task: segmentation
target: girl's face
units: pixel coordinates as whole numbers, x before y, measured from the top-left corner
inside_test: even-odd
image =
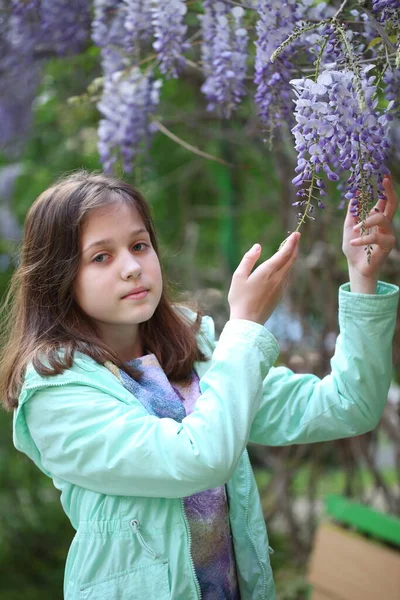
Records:
[[[95,321],[100,333],[100,337],[125,361],[141,355],[145,352],[138,335],[138,325],[152,317],[160,300],[162,292],[162,277],[159,259],[151,243],[149,235],[136,208],[121,202],[121,203],[95,209],[89,214],[83,227],[80,243],[80,261],[78,273],[74,285],[74,296],[77,303],[84,312]],[[146,291],[130,298],[123,297],[143,287]]]

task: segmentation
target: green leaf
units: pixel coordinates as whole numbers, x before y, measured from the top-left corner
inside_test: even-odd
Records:
[[[370,49],[376,45],[377,44],[383,41],[381,37],[377,37],[373,39],[372,39],[370,43],[369,43],[367,48]]]

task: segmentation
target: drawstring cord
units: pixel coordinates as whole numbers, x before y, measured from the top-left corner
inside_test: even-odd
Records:
[[[130,520],[130,525],[134,534],[136,535],[139,541],[139,542],[146,551],[151,555],[153,559],[157,559],[158,557],[156,553],[151,549],[145,541],[140,531],[140,524],[139,520],[135,519]]]

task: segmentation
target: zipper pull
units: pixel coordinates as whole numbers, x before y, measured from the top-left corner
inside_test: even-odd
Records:
[[[139,541],[139,542],[146,551],[151,555],[153,559],[157,559],[158,555],[151,549],[145,541],[140,531],[140,524],[139,520],[133,518],[130,522],[130,528],[131,526],[133,532],[137,537]]]

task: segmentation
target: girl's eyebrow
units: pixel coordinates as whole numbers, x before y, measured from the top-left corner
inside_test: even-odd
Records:
[[[113,239],[109,238],[105,238],[107,239],[104,239],[93,242],[86,247],[83,251],[83,253],[84,253],[93,247],[100,245],[113,243]],[[146,229],[140,228],[142,229],[138,229],[131,232],[131,236],[135,236],[142,233],[147,233],[148,235],[148,231]]]

